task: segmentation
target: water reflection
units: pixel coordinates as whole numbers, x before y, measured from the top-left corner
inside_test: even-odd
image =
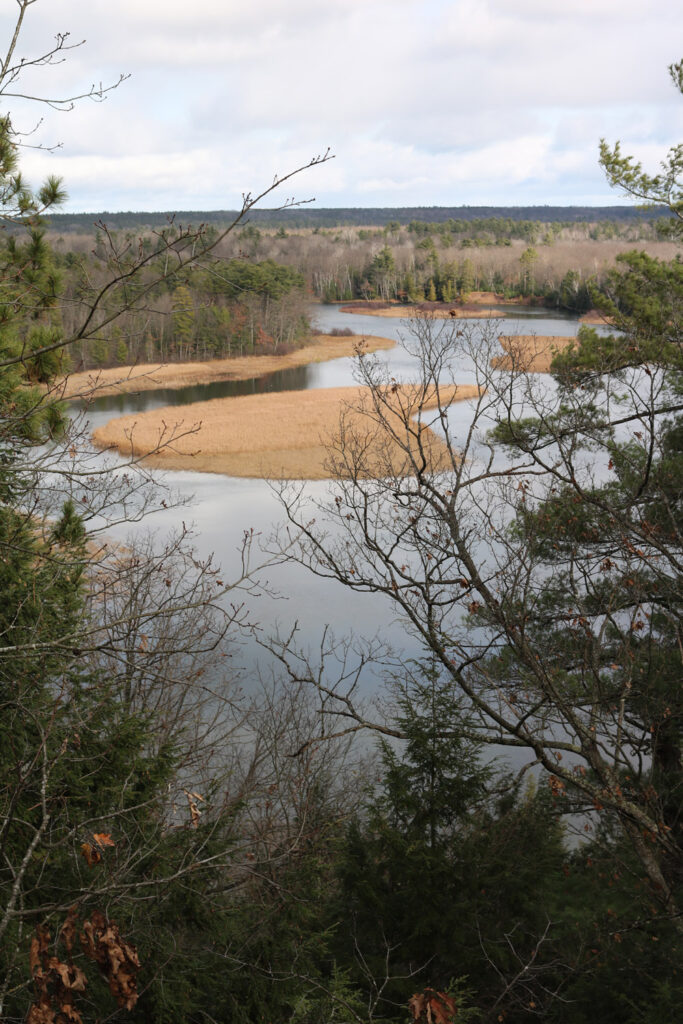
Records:
[[[220,381],[177,388],[167,388],[97,397],[89,402],[75,402],[74,406],[79,409],[98,414],[107,413],[112,417],[141,412],[170,405],[185,405],[213,399],[291,390],[306,390],[310,385],[310,367],[302,366],[283,370],[245,380]]]

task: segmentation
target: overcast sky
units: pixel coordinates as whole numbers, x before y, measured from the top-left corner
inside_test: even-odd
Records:
[[[607,186],[596,160],[599,137],[615,140],[653,169],[669,148],[683,138],[683,99],[668,80],[667,65],[683,56],[683,4],[670,0],[427,0],[89,0],[37,0],[28,10],[16,55],[31,58],[49,48],[57,32],[69,31],[71,41],[87,40],[61,66],[26,71],[20,91],[58,98],[127,72],[131,77],[102,103],[82,102],[71,113],[34,109],[6,96],[3,101],[18,127],[28,128],[39,115],[45,117],[37,135],[44,144],[63,143],[54,154],[25,149],[21,164],[33,182],[50,172],[64,177],[71,211],[235,209],[245,191],[254,192],[330,147],[335,159],[306,172],[282,192],[302,199],[315,196],[317,206],[610,204],[620,200]],[[13,0],[0,0],[0,28],[5,52],[18,8]]]

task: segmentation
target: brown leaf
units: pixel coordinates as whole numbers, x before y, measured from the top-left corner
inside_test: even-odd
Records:
[[[60,933],[60,937],[66,948],[69,953],[72,951],[76,932],[77,905],[73,905],[69,910],[66,918]]]
[[[73,1022],[73,1024],[83,1024],[82,1018],[79,1012],[70,1004],[65,1004],[60,1007],[62,1016]]]
[[[67,964],[61,962],[56,958],[52,958],[49,967],[56,972],[59,976],[63,986],[68,989],[71,988],[71,979],[69,967]]]
[[[422,993],[415,993],[410,999],[408,1004],[412,1017],[414,1021],[419,1021],[426,1011],[426,996]]]
[[[131,1010],[137,1002],[136,974],[141,967],[136,948],[122,938],[117,925],[107,920],[99,911],[94,911],[91,922],[85,921],[81,938],[81,943],[84,953],[98,964],[102,972],[107,978],[110,990],[116,999],[119,1006]]]
[[[84,972],[78,967],[73,964],[71,968],[72,974],[71,990],[76,991],[85,991],[87,984],[87,978]]]
[[[415,1022],[426,1022],[426,1024],[454,1024],[457,1011],[456,1001],[445,993],[428,988],[424,992],[414,994],[409,1001],[409,1008]]]
[[[113,847],[117,844],[111,839],[111,834],[107,833],[93,833],[93,837],[98,846],[102,848],[107,847]]]
[[[201,817],[201,813],[196,802],[198,800],[204,803],[204,799],[198,792],[191,792],[184,790],[187,799],[191,817],[191,823],[193,828],[197,828]]]
[[[27,1017],[28,1024],[63,1024],[67,1021],[77,1024],[83,1024],[82,1017],[73,1005],[74,992],[83,992],[87,985],[87,978],[82,970],[71,963],[64,963],[55,955],[48,955],[50,934],[46,926],[38,926],[31,944],[30,955],[30,963],[34,980],[35,996]],[[74,905],[69,911],[60,933],[60,937],[70,952],[73,944],[77,909]]]
[[[31,1006],[27,1019],[27,1024],[55,1024],[56,1018],[56,1013],[49,1004],[38,1003]]]
[[[30,946],[29,961],[30,971],[32,975],[36,975],[36,971],[40,969],[41,963],[39,954],[40,952],[40,944],[38,938],[34,936]]]
[[[81,851],[89,867],[92,867],[99,863],[102,859],[101,854],[88,843],[86,842],[81,845]]]
[[[94,930],[92,922],[85,920],[80,937],[81,947],[84,953],[92,959],[95,959],[95,949]]]

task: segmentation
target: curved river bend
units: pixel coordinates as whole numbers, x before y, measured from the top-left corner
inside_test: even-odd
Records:
[[[301,645],[317,651],[324,628],[330,626],[336,636],[379,637],[410,657],[418,657],[420,652],[396,618],[390,605],[375,595],[350,594],[338,583],[318,579],[298,565],[286,564],[269,568],[268,583],[281,595],[277,598],[265,595],[249,600],[251,617],[268,635],[278,628],[287,633],[297,621]],[[240,544],[245,531],[252,530],[265,539],[284,517],[274,492],[266,481],[187,472],[163,471],[164,481],[179,492],[195,495],[191,508],[161,510],[147,525],[163,536],[182,522],[193,525],[195,548],[203,560],[214,553],[227,581],[238,572]],[[228,382],[96,399],[86,413],[91,429],[115,417],[162,406],[187,404],[211,398],[269,391],[337,387],[353,384],[353,359],[340,359],[327,363],[313,364],[246,381]],[[400,320],[340,313],[337,306],[314,307],[313,321],[320,332],[349,326],[358,336],[378,334],[398,340],[407,334],[407,325]],[[577,334],[578,319],[517,310],[500,324],[500,333],[515,334],[564,335]],[[231,664],[242,672],[245,689],[258,664],[263,671],[263,650],[246,638],[234,653]],[[402,348],[376,353],[397,377],[410,378],[414,363]],[[311,496],[323,498],[331,486],[327,481],[307,482],[306,486]],[[470,402],[457,403],[455,414],[465,431],[470,421]],[[472,372],[464,367],[458,383],[473,382]],[[373,689],[372,678],[366,688]]]

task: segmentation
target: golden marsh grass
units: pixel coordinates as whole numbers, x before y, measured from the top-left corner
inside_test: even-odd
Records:
[[[183,407],[168,407],[115,419],[93,433],[94,442],[101,448],[115,448],[125,456],[144,457],[152,466],[224,474],[231,476],[284,479],[328,479],[331,475],[328,445],[339,432],[342,415],[346,429],[363,440],[364,450],[360,475],[368,477],[390,474],[411,475],[405,452],[388,431],[381,431],[371,414],[369,389],[360,386],[306,391],[285,392],[216,399]],[[422,408],[433,408],[448,402],[476,397],[479,393],[477,386],[443,388],[438,399],[435,394],[423,396],[417,386],[398,386],[391,395],[387,418],[399,437],[408,437],[406,426],[420,401]],[[435,470],[450,467],[451,457],[443,442],[427,427],[422,428],[419,443],[425,449],[430,467]],[[417,438],[412,438],[411,447],[417,448]]]

